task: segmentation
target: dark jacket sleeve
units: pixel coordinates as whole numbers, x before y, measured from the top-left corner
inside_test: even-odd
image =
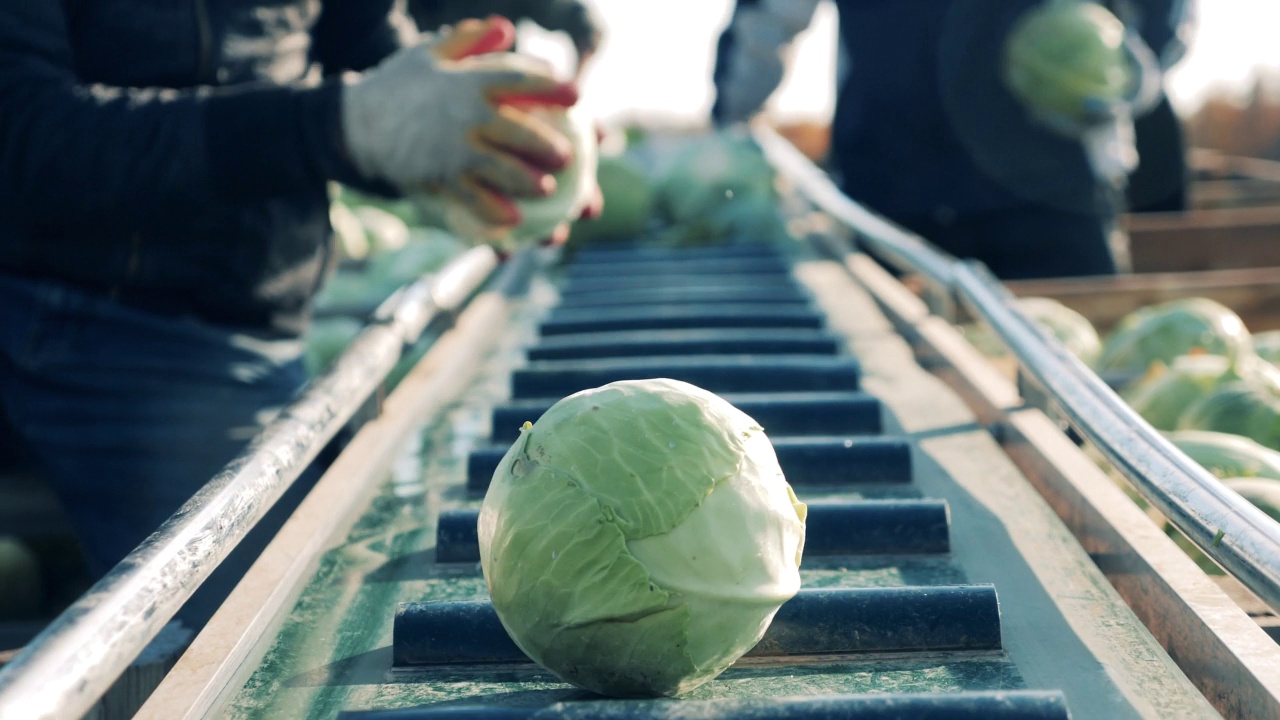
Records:
[[[417,29],[405,13],[402,2],[394,0],[325,0],[321,14],[312,33],[314,58],[322,65],[326,75],[348,70],[363,71],[373,66],[398,49],[415,41],[418,35]]]
[[[603,24],[590,6],[581,0],[527,0],[515,4],[523,5],[523,12],[517,13],[548,30],[565,32],[579,52],[586,51],[595,51],[598,47],[603,30]]]
[[[1142,0],[1136,3],[1136,30],[1166,68],[1170,67],[1183,57],[1186,49],[1187,39],[1194,28],[1195,19],[1193,10],[1194,0]]]
[[[577,50],[596,50],[603,31],[603,23],[591,5],[581,0],[408,0],[408,8],[419,28],[425,32],[433,32],[445,25],[455,24],[463,19],[499,15],[516,22],[527,19],[548,30],[563,32],[568,36]]]
[[[712,80],[714,95],[711,111],[711,118],[714,123],[722,123],[724,119],[724,110],[720,100],[720,89],[730,75],[730,67],[735,49],[736,40],[733,28],[733,18],[731,14],[730,20],[722,30],[718,38],[713,63],[713,69]],[[758,6],[758,0],[738,0],[734,3],[733,14],[737,12],[739,8]]]
[[[310,88],[267,85],[216,89],[135,89],[81,84],[74,72],[62,3],[0,0],[0,202],[5,214],[30,231],[90,230],[105,223],[119,229],[141,229],[184,218],[213,202],[271,197],[313,191],[328,179],[359,178],[343,155],[339,122],[340,90],[336,81]]]

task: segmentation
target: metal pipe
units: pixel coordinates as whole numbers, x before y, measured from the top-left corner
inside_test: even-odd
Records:
[[[1017,360],[1023,371],[1046,391],[1068,422],[1121,472],[1147,500],[1211,558],[1272,607],[1280,609],[1280,525],[1218,480],[1186,455],[1140,417],[1091,370],[1045,333],[1013,303],[1013,296],[979,262],[958,263],[955,274],[957,294],[967,310],[990,326]]]
[[[327,372],[315,380],[238,456],[149,537],[44,630],[0,672],[0,720],[30,720],[80,717],[91,707],[306,468],[319,452],[373,395],[405,351],[434,322],[450,321],[499,266],[497,255],[489,248],[475,248],[458,256],[433,277],[423,279],[396,292]]]
[[[752,128],[753,135],[770,161],[816,206],[856,233],[856,242],[899,271],[918,273],[928,281],[941,302],[946,303],[951,299],[953,258],[928,244],[925,240],[877,215],[845,195],[822,169],[815,165],[788,141],[766,126]]]
[[[762,126],[752,131],[772,163],[813,205],[858,233],[860,243],[901,264],[900,269],[925,275],[949,296],[948,307],[962,304],[964,309],[990,326],[1016,359],[1022,371],[1044,389],[1075,429],[1097,447],[1151,504],[1210,557],[1271,607],[1280,610],[1280,525],[1219,481],[1173,445],[1129,407],[1096,374],[1044,333],[1016,307],[1011,294],[978,262],[957,260],[925,246],[922,241],[877,217],[848,198],[819,169],[776,132]]]

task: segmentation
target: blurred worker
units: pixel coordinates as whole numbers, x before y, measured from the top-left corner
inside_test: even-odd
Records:
[[[1082,0],[837,0],[841,46],[848,55],[847,71],[838,91],[833,129],[833,163],[846,194],[956,256],[981,260],[1002,279],[1105,274],[1118,270],[1112,245],[1125,177],[1134,167],[1131,116],[1144,114],[1159,97],[1161,69],[1155,58],[1172,57],[1187,18],[1184,3],[1174,0],[1131,0],[1120,17],[1142,17],[1142,22],[1127,27],[1110,11]],[[718,45],[713,118],[718,123],[741,122],[758,112],[783,77],[790,43],[810,22],[818,0],[739,0]]]
[[[565,33],[576,51],[575,68],[578,76],[597,51],[601,41],[603,24],[590,4],[583,0],[408,0],[408,11],[420,29],[427,31],[453,24],[464,18],[485,14],[495,14],[509,18],[514,21],[529,20],[546,30]]]
[[[1191,173],[1189,165],[1187,140],[1182,120],[1177,114],[1167,96],[1163,96],[1149,112],[1135,119],[1135,145],[1139,160],[1138,165],[1129,176],[1125,192],[1125,210],[1135,213],[1158,212],[1181,212],[1189,209]]]
[[[312,298],[334,260],[326,185],[333,181],[388,195],[425,188],[452,194],[497,226],[519,219],[511,198],[545,196],[571,151],[567,138],[503,99],[570,105],[577,90],[538,71],[494,70],[483,54],[510,47],[515,28],[502,17],[459,24],[451,33],[419,40],[393,0],[251,1],[170,5],[92,0],[72,3],[0,0],[0,406],[46,472],[80,538],[94,574],[105,573],[231,460],[304,382],[299,336],[308,324]],[[200,624],[269,537],[257,530],[254,541],[244,543],[186,619]]]
[[[1179,212],[1189,209],[1189,187],[1191,180],[1186,133],[1182,120],[1173,108],[1167,93],[1161,92],[1159,99],[1150,111],[1135,119],[1135,138],[1139,164],[1129,177],[1126,189],[1126,209],[1131,212]],[[1158,62],[1166,71],[1182,60],[1185,55],[1194,21],[1193,14],[1196,7],[1193,0],[1149,0],[1143,3],[1131,2],[1115,3],[1116,13],[1128,27],[1136,28],[1151,47],[1161,49]],[[1171,18],[1180,18],[1182,22],[1170,22]]]

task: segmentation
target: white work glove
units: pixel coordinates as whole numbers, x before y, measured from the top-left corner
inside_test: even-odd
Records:
[[[549,67],[525,64],[516,69],[493,60],[514,41],[514,27],[504,18],[494,17],[487,20],[469,20],[428,41],[396,52],[376,67],[347,81],[341,106],[343,133],[350,158],[363,175],[389,183],[407,194],[427,192],[450,195],[492,226],[514,226],[520,219],[511,197],[543,197],[554,191],[555,181],[551,173],[566,166],[572,151],[567,137],[521,108],[539,104],[567,107],[577,102],[577,89],[554,78]]]
[[[746,121],[759,111],[783,79],[790,42],[810,24],[819,0],[762,0],[758,5],[738,7],[731,20],[733,43],[729,57],[725,58],[727,72],[717,88],[718,121],[726,124]]]

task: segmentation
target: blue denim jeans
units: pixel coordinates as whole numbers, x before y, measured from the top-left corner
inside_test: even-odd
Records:
[[[0,274],[0,405],[61,500],[95,577],[102,575],[140,543],[240,451],[305,382],[299,340],[266,340],[223,330],[192,319],[154,315],[57,283]],[[189,624],[200,626],[251,562],[314,479],[315,471],[295,486],[188,605],[182,617]]]

